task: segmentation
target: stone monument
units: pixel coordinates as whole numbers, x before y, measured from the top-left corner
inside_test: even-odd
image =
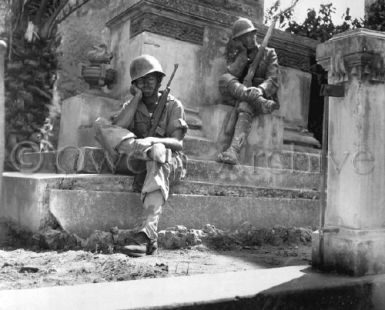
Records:
[[[218,89],[218,78],[226,71],[225,49],[230,37],[232,23],[241,16],[253,20],[257,29],[258,42],[262,40],[267,30],[266,26],[262,25],[264,5],[263,1],[226,1],[214,1],[196,0],[192,1],[180,0],[161,1],[153,0],[115,2],[109,6],[110,17],[107,23],[110,34],[109,48],[114,56],[111,62],[111,67],[117,70],[116,83],[109,92],[110,98],[124,98],[128,93],[129,78],[128,65],[131,60],[141,54],[157,55],[168,76],[176,62],[181,64],[177,74],[186,78],[177,78],[173,87],[173,93],[185,104],[189,129],[185,143],[185,151],[190,157],[206,160],[215,160],[219,147],[217,143],[222,126],[232,107],[222,105]],[[307,132],[311,78],[310,69],[317,41],[299,37],[276,30],[269,45],[275,49],[278,55],[281,70],[279,94],[281,109],[272,115],[266,115],[255,119],[242,158],[242,164],[254,165],[260,151],[264,154],[279,150],[291,152],[295,150],[307,150],[319,147],[319,143]],[[92,112],[90,103],[70,104],[83,99],[68,98],[63,104],[62,123],[59,140],[59,148],[69,145],[78,146],[97,146],[90,126],[97,113],[107,113],[98,108],[98,104],[93,104]]]
[[[298,153],[303,156],[293,157],[294,152],[286,149],[292,143],[296,151],[304,146],[307,150],[319,143],[306,131],[308,117],[312,59],[318,42],[275,30],[270,45],[278,52],[281,74],[279,97],[281,106],[279,113],[258,118],[254,121],[241,164],[234,166],[213,162],[218,152],[216,142],[224,120],[231,107],[220,104],[218,80],[226,68],[224,53],[232,23],[241,16],[251,19],[255,24],[260,42],[268,28],[262,25],[263,0],[127,0],[105,2],[99,1],[97,6],[83,15],[76,16],[76,26],[96,16],[92,23],[100,23],[100,9],[111,13],[107,23],[110,35],[101,39],[112,53],[111,64],[104,68],[116,69],[116,82],[108,91],[89,91],[64,100],[62,104],[62,113],[58,153],[37,155],[54,159],[39,172],[51,172],[26,175],[7,173],[3,191],[4,210],[0,210],[0,216],[8,216],[24,227],[34,232],[47,226],[52,216],[66,230],[85,235],[96,229],[105,230],[113,226],[132,228],[141,203],[139,195],[133,192],[133,178],[127,175],[113,175],[106,167],[104,156],[88,156],[92,165],[84,165],[87,174],[70,174],[79,171],[77,153],[84,146],[98,146],[92,125],[97,116],[108,117],[119,109],[129,91],[129,63],[137,56],[143,54],[155,54],[169,77],[175,62],[180,65],[172,86],[172,93],[181,100],[186,107],[189,130],[184,142],[184,151],[189,157],[186,179],[173,189],[160,224],[163,228],[179,225],[198,228],[208,223],[227,229],[235,229],[246,220],[258,227],[273,227],[277,225],[289,227],[314,226],[317,222],[317,202],[319,178],[319,156],[313,147],[310,153]],[[98,87],[106,83],[99,79],[107,76],[106,71],[89,63],[88,79]],[[68,162],[69,169],[58,169],[64,164],[62,147],[70,146],[76,153]],[[289,155],[281,159],[281,165],[274,169],[265,164],[278,156],[284,151]],[[78,33],[70,48],[85,50],[84,45],[76,46],[81,40]]]

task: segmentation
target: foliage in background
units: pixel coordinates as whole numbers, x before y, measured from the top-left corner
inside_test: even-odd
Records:
[[[10,152],[19,141],[26,140],[31,140],[43,146],[51,145],[48,140],[52,134],[53,128],[52,123],[57,122],[59,115],[59,102],[55,92],[56,76],[58,68],[58,57],[57,50],[61,40],[57,33],[57,25],[89,0],[2,0],[9,10],[8,19],[5,29],[1,35],[7,38],[9,49],[6,61],[5,92],[6,136],[6,151]]]
[[[294,21],[292,12],[289,12],[281,16],[279,27],[290,33],[307,37],[323,42],[329,39],[334,35],[352,29],[364,27],[370,29],[380,31],[385,31],[385,0],[378,0],[370,5],[364,20],[351,17],[349,8],[348,7],[342,17],[342,23],[337,25],[333,24],[332,17],[336,12],[335,8],[332,3],[326,4],[321,4],[317,13],[315,9],[308,9],[307,16],[301,24]],[[267,10],[265,21],[268,24],[274,14],[278,11],[279,7],[278,0],[272,7]]]
[[[307,16],[301,24],[293,20],[293,16],[290,13],[283,16],[280,21],[279,27],[292,34],[303,36],[323,42],[329,39],[336,34],[349,30],[363,27],[380,31],[385,31],[385,0],[378,0],[371,5],[366,13],[365,20],[355,18],[353,20],[348,7],[343,15],[341,24],[337,25],[333,23],[332,18],[336,11],[332,3],[320,5],[318,12],[314,9],[308,9]],[[312,104],[310,106],[308,128],[320,142],[322,139],[322,126],[323,104],[323,99],[318,96],[321,84],[327,83],[326,74],[320,65],[314,64],[311,68],[312,78],[312,96],[311,100]],[[266,13],[265,23],[269,24],[271,18],[279,9],[278,0]]]
[[[370,6],[366,16],[364,26],[367,28],[374,30],[381,31],[385,31],[385,0],[378,0]]]
[[[307,16],[302,23],[298,23],[294,20],[291,12],[282,16],[280,22],[280,28],[293,34],[303,36],[323,42],[329,39],[334,35],[351,29],[363,27],[365,22],[361,19],[353,19],[350,14],[350,10],[348,7],[342,17],[343,22],[339,25],[335,25],[332,20],[332,17],[336,11],[332,3],[328,4],[321,4],[317,13],[315,9],[308,9]],[[268,23],[273,15],[279,10],[279,6],[277,1],[267,12],[265,22]]]

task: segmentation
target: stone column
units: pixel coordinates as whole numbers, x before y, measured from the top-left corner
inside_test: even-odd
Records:
[[[2,178],[4,158],[4,152],[5,138],[4,134],[5,126],[5,109],[4,104],[5,106],[4,89],[4,59],[6,51],[6,43],[2,40],[0,40],[0,195],[2,192]]]
[[[363,29],[357,29],[336,36],[317,47],[317,60],[328,72],[328,84],[341,85],[345,88],[345,98],[330,98],[329,121],[327,200],[325,224],[323,264],[320,268],[331,269],[358,276],[369,274],[385,273],[385,107],[384,103],[385,91],[385,70],[384,66],[385,54],[385,33]],[[313,264],[320,264],[317,234],[314,241]]]

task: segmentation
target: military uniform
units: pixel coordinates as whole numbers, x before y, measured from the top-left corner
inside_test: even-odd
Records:
[[[230,60],[227,67],[227,71],[219,80],[219,88],[224,104],[235,106],[238,101],[244,99],[241,103],[239,107],[240,110],[244,110],[255,115],[270,113],[263,105],[257,105],[249,102],[255,98],[248,99],[232,94],[229,90],[229,83],[236,81],[242,83],[255,56],[258,51],[259,45],[257,47],[249,51],[245,50],[237,53],[234,60]],[[259,87],[263,90],[263,97],[267,99],[277,100],[278,80],[279,70],[278,59],[275,50],[272,48],[266,48],[262,59],[252,81],[252,86]]]
[[[161,190],[164,201],[168,200],[170,184],[178,181],[185,176],[184,162],[186,158],[182,152],[172,152],[171,158],[164,164],[151,160],[146,160],[146,155],[147,149],[133,143],[132,148],[132,152],[119,157],[120,164],[115,162],[116,166],[117,172],[124,171],[128,168],[129,172],[136,174],[135,181],[136,189],[141,189],[141,197],[143,202],[148,194]],[[135,138],[143,138],[147,137],[153,120],[144,103],[140,101],[134,116],[133,122],[125,128],[115,125],[115,122],[131,103],[127,102],[118,114],[114,115],[110,120],[100,118],[95,122],[96,130],[96,137],[105,149],[113,149],[118,153],[119,146],[124,140]],[[171,137],[174,131],[181,128],[185,134],[188,128],[185,117],[184,109],[180,101],[179,101],[169,94],[165,108],[156,131],[156,137]],[[143,224],[136,230],[145,232],[150,239],[156,240],[157,236],[157,227],[162,205],[158,200],[150,204],[155,207],[150,210],[145,210],[143,217]],[[154,199],[160,199],[160,197]]]
[[[232,140],[226,151],[221,152],[218,156],[218,161],[230,164],[238,164],[240,151],[245,142],[251,128],[252,116],[271,113],[274,110],[280,108],[277,101],[278,79],[278,60],[274,49],[266,48],[253,77],[251,85],[243,85],[244,80],[248,73],[249,68],[256,56],[261,46],[257,44],[255,35],[256,29],[250,20],[243,18],[239,18],[233,25],[233,34],[228,46],[228,61],[227,72],[220,77],[219,82],[219,90],[222,95],[224,104],[231,105],[235,107],[230,118],[231,121],[224,127],[224,132],[225,136],[231,136]]]

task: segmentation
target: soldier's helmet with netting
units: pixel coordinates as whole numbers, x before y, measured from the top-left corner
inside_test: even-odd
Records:
[[[249,19],[245,18],[240,18],[236,21],[235,21],[232,27],[232,39],[238,38],[239,37],[247,33],[256,31],[256,29],[253,24]]]
[[[158,60],[154,57],[150,55],[142,55],[137,57],[131,62],[130,67],[130,71],[131,81],[133,82],[138,79],[145,76],[146,75],[155,72],[159,73],[162,77],[166,75],[164,73],[161,65]]]

